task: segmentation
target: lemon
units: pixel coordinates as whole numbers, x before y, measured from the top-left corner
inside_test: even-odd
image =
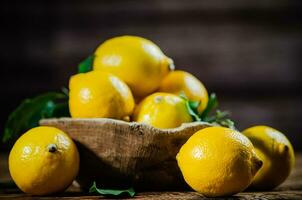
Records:
[[[71,77],[69,84],[70,93],[69,94],[69,107],[72,118],[110,118],[121,119],[126,118],[132,114],[134,107],[134,100],[131,92],[128,86],[121,80],[117,77],[113,75],[106,72],[98,71],[93,71],[83,74],[78,74]]]
[[[263,166],[256,175],[252,183],[252,187],[257,189],[266,190],[272,189],[276,187],[282,183],[289,175],[294,166],[295,160],[294,151],[292,146],[290,142],[286,137],[286,136],[277,130],[267,126],[254,126],[243,131],[243,132],[251,141],[255,147],[257,154],[263,162]]]
[[[51,127],[41,126],[30,130],[21,136],[14,145],[9,156],[9,170],[12,178],[16,184],[23,192],[35,195],[44,195],[62,191],[66,189],[72,182],[78,173],[79,165],[79,153],[74,143],[67,134],[56,128]]]
[[[160,83],[164,77],[174,67],[171,59],[164,55],[158,46],[149,40],[141,37],[133,36],[120,36],[107,40],[96,49],[94,62],[93,64],[94,70],[100,70],[112,73],[128,84],[132,91],[135,97],[140,98],[144,97],[149,94],[158,89]]]
[[[196,77],[189,73],[184,71],[178,70],[169,73],[163,80],[160,86],[159,91],[162,92],[166,92],[175,94],[180,95],[178,94],[184,93],[186,97],[190,100],[195,101],[200,101],[200,106],[198,107],[198,111],[201,112],[206,108],[208,101],[208,93],[205,87]]]
[[[228,196],[242,191],[249,186],[254,176],[261,166],[263,162],[257,157],[252,144],[244,135],[232,129],[221,127],[210,127],[201,130],[192,135],[186,143],[181,148],[177,156],[177,161],[185,180],[194,190],[204,195],[209,197]]]
[[[193,120],[187,109],[185,100],[173,94],[165,93],[155,93],[142,100],[141,103],[135,109],[133,117],[134,121],[145,123],[153,126],[159,128],[172,128],[177,127],[186,122],[192,122]]]

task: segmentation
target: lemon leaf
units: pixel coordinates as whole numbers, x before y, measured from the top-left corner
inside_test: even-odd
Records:
[[[69,89],[65,87],[62,87],[61,89],[62,93],[68,97],[69,95]]]
[[[205,118],[209,115],[212,110],[218,106],[218,101],[217,97],[215,93],[211,93],[209,97],[208,104],[207,102],[207,107],[205,109],[201,114],[200,117],[202,121],[205,121]]]
[[[198,108],[200,104],[200,101],[188,101],[190,107],[197,113],[198,113]]]
[[[222,126],[237,130],[235,126],[234,120],[233,122],[231,119],[225,119],[221,121],[220,122],[220,123]]]
[[[235,124],[232,120],[228,118],[230,115],[231,114],[227,111],[223,111],[217,110],[216,111],[215,115],[208,117],[207,117],[203,120],[210,123],[215,123],[219,125],[233,129],[235,129],[236,131]]]
[[[93,66],[93,61],[95,56],[94,55],[90,55],[92,56],[89,56],[78,65],[78,73],[85,73],[91,71]]]
[[[186,106],[190,115],[191,115],[194,121],[201,121],[201,118],[199,116],[198,108],[200,104],[200,101],[192,101],[188,99],[184,92],[181,92],[179,95],[179,97],[185,100]]]
[[[89,192],[90,193],[95,193],[105,196],[116,196],[127,195],[131,197],[134,197],[135,193],[134,189],[132,188],[127,189],[123,190],[113,189],[103,189],[99,188],[96,186],[96,182],[93,182],[93,185],[90,187]]]
[[[215,115],[209,116],[204,118],[205,121],[209,122],[213,122],[224,119],[225,118],[229,116],[231,114],[227,111],[224,111],[216,110]]]
[[[227,111],[224,111],[216,110],[215,114],[211,116],[208,115],[211,113],[217,106],[218,108],[218,101],[217,97],[215,93],[212,93],[209,98],[209,100],[207,106],[200,116],[202,122],[203,121],[211,123],[216,123],[216,124],[236,130],[235,125],[235,124],[232,120],[228,118],[230,115],[231,114]]]
[[[33,98],[26,99],[9,115],[4,128],[4,133],[2,136],[2,141],[7,142],[10,140],[16,139],[23,133],[31,128],[38,126],[41,119],[46,118],[57,117],[70,116],[69,112],[68,103],[68,98],[65,94],[56,92],[51,92],[42,94]]]
[[[193,117],[194,121],[201,121],[201,120],[198,114],[198,107],[200,104],[200,102],[198,101],[192,101],[186,100],[186,106],[190,115]]]
[[[188,98],[184,92],[185,91],[180,91],[182,92],[179,92],[178,96],[183,99],[186,100],[188,100]]]

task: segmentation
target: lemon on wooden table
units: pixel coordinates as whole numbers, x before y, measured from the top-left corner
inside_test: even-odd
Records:
[[[145,123],[153,126],[159,128],[174,128],[179,126],[183,123],[188,122],[192,122],[193,120],[192,116],[189,113],[188,109],[186,105],[186,101],[182,98],[173,94],[165,93],[155,93],[149,96],[148,96],[143,100],[141,102],[135,109],[133,117],[134,121]]]
[[[79,168],[79,153],[74,143],[67,134],[56,128],[51,127],[41,126],[30,130],[21,136],[14,145],[9,156],[9,170],[12,178],[16,184],[23,192],[35,195],[44,195],[59,192],[65,190],[70,185],[77,175]]]
[[[294,151],[292,146],[290,142],[285,135],[277,130],[267,126],[254,126],[243,131],[243,133],[250,139],[254,146],[257,154],[263,162],[263,166],[256,175],[253,181],[252,186],[254,188],[264,190],[272,189],[276,187],[282,183],[289,175],[294,166],[295,160]]]
[[[184,71],[178,70],[169,73],[163,80],[160,86],[159,91],[162,92],[172,93],[178,95],[182,93],[184,93],[187,98],[192,101],[199,101],[200,103],[199,108],[198,106],[198,111],[201,112],[206,108],[208,101],[208,93],[204,85],[196,77],[189,73]]]
[[[210,127],[201,130],[192,135],[188,140],[181,148],[177,156],[177,161],[185,180],[194,190],[208,197],[214,197],[231,195],[242,191],[249,186],[254,176],[261,166],[263,162],[257,157],[252,144],[243,134],[231,129],[222,127]]]
[[[133,36],[120,36],[108,40],[101,44],[96,50],[93,65],[94,70],[100,70],[112,73],[120,78],[128,84],[136,98],[141,98],[149,94],[158,89],[160,83],[170,70],[175,69],[171,59],[164,55],[159,47],[151,41],[141,37]]]
[[[125,119],[132,114],[135,105],[133,96],[128,86],[121,80],[117,77],[113,75],[106,72],[98,71],[92,71],[87,73],[79,74],[72,76],[69,83],[69,107],[72,118],[106,118]]]

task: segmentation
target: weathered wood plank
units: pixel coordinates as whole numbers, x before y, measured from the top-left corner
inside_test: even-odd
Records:
[[[174,59],[177,68],[187,70],[191,72],[199,78],[210,88],[216,88],[223,91],[242,90],[242,84],[248,88],[253,87],[260,91],[265,91],[270,94],[276,88],[282,87],[287,92],[291,88],[298,89],[301,84],[301,80],[298,75],[302,72],[300,67],[300,58],[297,53],[302,45],[302,40],[300,36],[302,33],[302,28],[299,30],[290,30],[285,27],[286,31],[276,32],[273,28],[260,26],[226,24],[228,25],[212,25],[208,26],[203,24],[195,25],[190,24],[176,25],[166,24],[168,25],[154,27],[144,26],[137,27],[133,26],[118,29],[113,27],[96,27],[94,32],[85,31],[87,30],[78,31],[62,28],[57,30],[55,36],[50,38],[54,41],[51,48],[47,44],[36,42],[27,44],[28,51],[26,57],[21,57],[15,61],[12,56],[4,60],[13,67],[5,70],[7,77],[4,77],[0,82],[9,84],[16,87],[9,88],[15,91],[19,88],[35,88],[43,86],[39,77],[45,77],[45,74],[50,75],[48,79],[48,88],[53,84],[59,87],[67,82],[69,75],[76,72],[77,63],[93,52],[96,46],[105,40],[116,35],[129,34],[141,35],[151,39],[161,46],[165,53]],[[9,78],[15,74],[15,71],[24,72],[19,74],[20,78],[13,79]],[[21,63],[29,59],[33,63],[32,66],[25,66]],[[38,78],[28,80],[24,78],[35,76]],[[6,48],[14,50],[10,47]],[[28,68],[25,72],[24,68]]]
[[[283,192],[252,192],[240,193],[231,197],[227,197],[215,198],[218,199],[227,199],[231,200],[234,199],[250,199],[248,200],[257,199],[267,200],[274,199],[284,199],[301,200],[302,196],[302,191],[285,191]],[[140,193],[136,195],[134,199],[141,200],[159,200],[180,199],[188,199],[192,200],[203,199],[209,199],[195,192],[147,192],[145,193]],[[106,197],[94,196],[89,196],[85,195],[77,196],[76,197],[77,193],[69,193],[68,196],[63,195],[61,196],[36,197],[34,197],[22,194],[16,194],[0,195],[0,199],[10,199],[14,200],[14,199],[37,200],[61,199],[82,199],[86,200],[103,199],[111,199]]]
[[[261,199],[265,200],[276,199],[295,199],[299,200],[302,199],[302,154],[296,154],[296,164],[295,168],[289,178],[280,186],[273,191],[253,192],[249,191],[237,194],[231,197],[219,198],[220,199]],[[19,191],[15,189],[11,190],[5,190],[5,188],[1,188],[0,193],[0,199],[14,199],[37,200],[62,199],[82,199],[86,200],[103,199],[107,199],[109,198],[99,196],[89,195],[80,191],[77,188],[71,187],[64,193],[59,195],[52,196],[38,197],[34,197],[24,194]],[[185,192],[168,191],[166,192],[143,192],[136,195],[134,199],[143,200],[148,200],[157,199],[161,200],[174,199],[192,199],[190,200],[199,199],[207,199],[198,193],[189,191]],[[3,165],[3,160],[4,156],[3,155],[0,163],[1,168],[7,170],[7,166]],[[0,178],[2,178],[2,176],[0,173]]]

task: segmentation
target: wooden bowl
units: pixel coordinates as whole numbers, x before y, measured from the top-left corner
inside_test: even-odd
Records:
[[[105,188],[117,188],[133,186],[137,190],[178,190],[187,188],[177,164],[176,156],[180,148],[192,134],[199,130],[213,125],[203,122],[199,122],[187,123],[177,128],[171,129],[158,129],[145,124],[133,122],[126,122],[118,120],[102,118],[96,119],[81,119],[62,118],[58,119],[47,119],[39,121],[41,125],[57,127],[69,134],[76,143],[80,153],[80,171],[76,180],[83,189],[87,189],[92,185],[93,181]]]

